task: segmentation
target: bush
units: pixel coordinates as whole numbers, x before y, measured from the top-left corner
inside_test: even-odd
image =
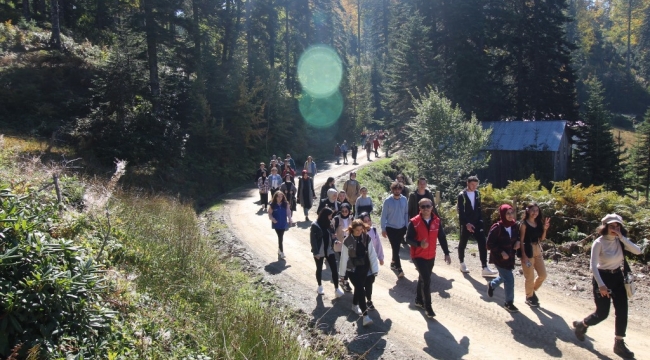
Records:
[[[5,188],[0,194],[0,331],[4,336],[0,337],[0,355],[9,356],[9,352],[17,345],[22,344],[20,357],[24,357],[28,350],[36,348],[43,352],[54,353],[59,349],[67,349],[67,352],[91,355],[101,348],[102,335],[111,323],[112,313],[102,304],[100,295],[105,285],[96,266],[85,250],[64,239],[56,239],[40,231],[54,215],[56,204],[41,204],[33,202],[31,196],[18,197]]]

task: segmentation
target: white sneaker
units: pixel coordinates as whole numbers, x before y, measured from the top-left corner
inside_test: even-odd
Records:
[[[317,291],[318,294],[320,295],[324,295],[324,290],[323,286],[318,286]]]
[[[357,305],[352,305],[352,308],[351,308],[357,315],[361,316],[363,314],[359,306]]]
[[[338,298],[342,297],[344,294],[344,292],[339,288],[337,288],[335,292],[335,297]]]
[[[280,259],[284,259],[285,257],[284,253],[282,251],[278,251],[278,256]]]
[[[498,272],[492,270],[487,266],[483,268],[482,272],[482,276],[487,277],[496,277],[498,274]]]
[[[464,262],[461,262],[460,265],[460,271],[464,273],[469,273],[469,271],[466,266]]]
[[[369,325],[373,324],[373,320],[367,315],[363,317],[363,325],[364,327]]]

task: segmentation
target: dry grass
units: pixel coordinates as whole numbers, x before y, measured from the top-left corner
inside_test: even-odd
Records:
[[[618,141],[619,135],[625,149],[627,149],[631,148],[634,144],[636,140],[636,136],[634,131],[622,129],[620,128],[613,128],[612,133],[616,142]]]

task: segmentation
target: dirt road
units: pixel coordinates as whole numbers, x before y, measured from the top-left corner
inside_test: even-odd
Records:
[[[347,294],[340,299],[335,299],[328,269],[323,272],[324,297],[316,294],[315,265],[310,249],[308,228],[311,223],[305,221],[299,204],[294,220],[299,223],[284,235],[285,260],[277,260],[277,238],[266,213],[260,211],[258,191],[252,189],[233,194],[227,200],[228,218],[232,230],[248,249],[267,281],[276,284],[280,296],[294,307],[312,315],[319,328],[350,343],[349,349],[370,359],[535,359],[556,358],[579,359],[618,359],[612,351],[614,339],[614,309],[609,318],[597,326],[588,329],[586,342],[576,341],[571,325],[572,321],[582,318],[595,309],[593,301],[569,296],[547,283],[537,292],[542,307],[530,308],[524,304],[523,278],[516,268],[515,303],[522,312],[512,315],[501,307],[504,300],[503,288],[496,289],[493,299],[486,296],[486,280],[480,274],[480,263],[477,256],[467,256],[466,261],[471,272],[464,275],[458,269],[457,242],[451,241],[452,265],[446,265],[439,248],[432,280],[433,308],[437,315],[433,320],[426,318],[423,312],[413,306],[417,276],[406,247],[400,251],[406,276],[399,280],[389,268],[390,245],[387,239],[382,239],[387,258],[375,282],[373,300],[377,311],[369,313],[375,324],[365,328],[361,324],[361,320],[351,309],[352,294]],[[639,359],[650,359],[650,343],[647,339],[649,321],[635,312],[635,307],[648,304],[631,305],[626,342]],[[327,177],[345,175],[357,165],[330,165],[319,163],[319,167],[328,169],[316,175],[316,194]],[[316,219],[314,205],[309,219]],[[476,245],[466,251],[476,254]],[[556,276],[554,281],[562,281],[562,276]],[[380,219],[374,219],[378,227]]]

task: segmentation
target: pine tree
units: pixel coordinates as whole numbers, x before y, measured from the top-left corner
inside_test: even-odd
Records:
[[[643,22],[641,26],[639,40],[638,48],[639,58],[639,66],[641,75],[645,78],[646,84],[650,83],[650,6],[647,6],[645,10],[643,18]]]
[[[636,131],[636,143],[633,145],[631,159],[633,177],[635,181],[634,183],[638,195],[639,190],[645,194],[646,202],[650,200],[650,110],[649,108],[645,115],[644,121],[639,125]]]
[[[399,141],[403,139],[402,127],[415,115],[412,105],[412,97],[425,89],[430,82],[431,70],[427,65],[429,59],[434,56],[429,38],[430,29],[423,25],[423,17],[419,15],[417,11],[411,13],[411,9],[405,6],[401,9],[402,13],[394,17],[395,34],[390,45],[391,54],[386,72],[384,99],[382,105],[387,112],[387,117],[384,121],[384,126],[398,137],[393,140]]]
[[[605,108],[602,85],[597,79],[592,79],[588,82],[589,96],[582,119],[583,124],[578,126],[577,132],[578,136],[577,147],[574,153],[574,178],[585,185],[604,185],[609,190],[623,191],[618,184],[623,175],[620,170],[619,160],[609,122],[611,115]]]

